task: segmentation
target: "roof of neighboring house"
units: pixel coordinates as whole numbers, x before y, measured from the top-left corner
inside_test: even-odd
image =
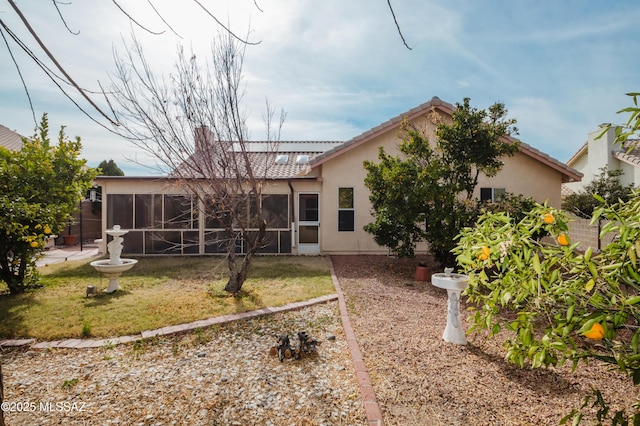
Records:
[[[588,144],[586,141],[571,157],[566,163],[566,164],[570,165],[575,163],[578,159],[588,152]]]
[[[0,125],[0,145],[10,150],[17,151],[22,148],[22,136],[16,132],[11,130],[3,125]]]
[[[315,157],[310,161],[310,167],[314,168],[327,161],[369,141],[378,136],[400,126],[401,122],[406,119],[410,121],[429,112],[439,110],[451,115],[455,108],[453,105],[443,101],[437,97],[433,97],[430,101],[426,102],[399,115],[327,151],[322,154]],[[578,181],[582,178],[583,174],[569,166],[521,141],[520,142],[520,150],[523,154],[527,155],[557,171],[563,175],[563,182]],[[510,138],[514,143],[517,139]]]
[[[640,140],[634,139],[625,141],[621,150],[613,150],[612,155],[619,160],[631,165],[638,167],[640,166]]]

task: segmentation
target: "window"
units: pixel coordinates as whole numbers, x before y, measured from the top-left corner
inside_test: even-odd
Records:
[[[286,165],[288,162],[288,157],[290,157],[286,154],[281,154],[277,155],[275,160],[275,164],[282,165]]]
[[[338,231],[354,231],[355,227],[354,193],[354,187],[342,187],[338,189]]]
[[[194,223],[193,216],[192,218],[193,209],[191,197],[180,195],[164,195],[164,229],[189,229],[193,227]]]
[[[107,199],[107,228],[111,228],[115,225],[120,225],[122,229],[133,229],[133,195],[129,194],[108,194]]]
[[[480,200],[483,201],[496,202],[500,202],[504,200],[506,193],[505,188],[480,188]]]
[[[301,193],[299,196],[299,220],[304,222],[305,221],[309,221],[313,222],[319,220],[319,207],[318,194],[305,193]]]
[[[162,195],[156,194],[135,194],[135,228],[140,229],[161,228],[162,206]]]
[[[289,194],[266,194],[262,196],[262,217],[267,223],[268,228],[289,228]]]

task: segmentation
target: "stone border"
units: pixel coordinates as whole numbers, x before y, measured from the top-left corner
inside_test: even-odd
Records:
[[[78,349],[102,347],[109,345],[115,345],[132,342],[156,336],[168,335],[177,333],[186,332],[196,329],[229,322],[233,321],[250,319],[269,314],[289,311],[299,309],[316,304],[329,302],[339,298],[338,294],[331,294],[300,302],[296,302],[277,307],[268,307],[257,310],[234,314],[230,314],[173,326],[168,326],[153,330],[143,331],[139,334],[135,335],[130,335],[104,339],[72,339],[38,342],[34,339],[9,339],[0,341],[0,348],[5,347],[17,347],[31,345],[31,349],[68,348],[74,348]]]
[[[330,256],[326,256],[336,293],[311,299],[306,301],[290,303],[279,307],[268,307],[257,310],[234,314],[225,315],[178,325],[168,326],[153,330],[143,331],[139,334],[103,339],[71,339],[52,341],[36,342],[36,339],[9,339],[0,341],[0,348],[7,347],[18,347],[30,345],[32,349],[66,348],[80,349],[100,347],[128,343],[157,336],[167,335],[190,331],[196,329],[239,320],[245,320],[265,315],[299,309],[316,304],[337,300],[339,305],[341,319],[360,392],[361,397],[367,420],[368,426],[383,426],[382,414],[374,392],[368,371],[363,359],[350,319],[344,296]]]
[[[364,362],[349,316],[347,307],[343,293],[336,275],[334,267],[329,255],[327,258],[333,283],[337,294],[343,327],[356,376],[367,420],[367,424],[371,426],[382,426],[383,423],[381,410],[377,401],[367,368]]]

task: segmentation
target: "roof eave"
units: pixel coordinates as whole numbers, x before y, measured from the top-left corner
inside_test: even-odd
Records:
[[[424,103],[417,107],[411,109],[347,141],[341,145],[329,150],[310,161],[309,166],[313,169],[328,161],[369,141],[400,126],[403,120],[411,121],[421,116],[430,111],[439,110],[451,114],[455,109],[453,105],[443,101],[437,97],[433,97],[430,101]]]

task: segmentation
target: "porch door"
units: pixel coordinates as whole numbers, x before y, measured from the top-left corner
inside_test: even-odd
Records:
[[[303,254],[318,254],[320,250],[319,239],[320,214],[319,193],[298,193],[298,230],[297,234],[298,242],[298,253]]]

